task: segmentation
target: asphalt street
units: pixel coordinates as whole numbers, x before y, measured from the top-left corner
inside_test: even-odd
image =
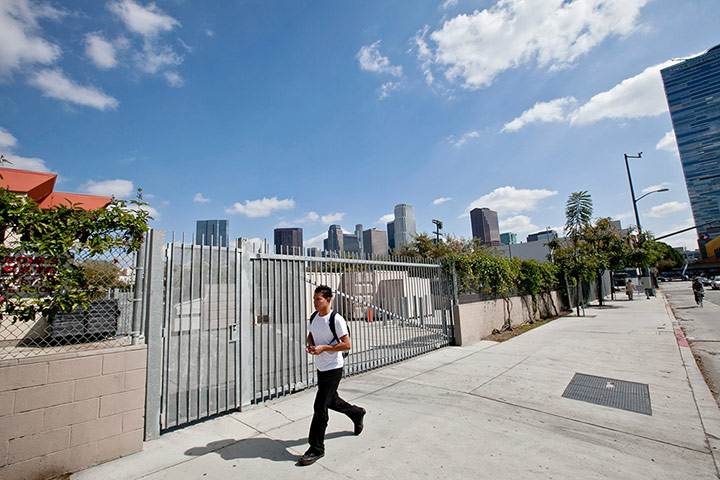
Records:
[[[660,285],[670,304],[672,309],[682,328],[697,362],[715,399],[720,403],[720,290],[712,290],[706,286],[703,308],[695,304],[690,281],[682,282],[667,282]]]

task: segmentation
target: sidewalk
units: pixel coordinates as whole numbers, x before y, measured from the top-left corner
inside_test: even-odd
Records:
[[[359,438],[352,435],[352,422],[336,412],[330,414],[325,457],[310,467],[296,467],[296,458],[305,451],[315,389],[170,433],[145,444],[144,451],[73,475],[72,480],[132,479],[325,478],[415,478],[419,477],[536,479],[541,478],[651,478],[655,479],[718,478],[713,448],[720,446],[720,413],[661,293],[656,299],[616,300],[604,308],[588,308],[586,317],[564,317],[502,343],[483,342],[467,347],[448,347],[412,360],[342,380],[340,391],[344,399],[367,408],[365,430]],[[575,373],[649,384],[652,416],[561,397]]]

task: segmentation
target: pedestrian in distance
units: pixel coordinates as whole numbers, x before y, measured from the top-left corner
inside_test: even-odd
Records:
[[[328,286],[321,285],[315,289],[313,299],[315,312],[311,315],[308,330],[306,352],[315,356],[315,364],[317,371],[317,391],[314,403],[314,411],[308,438],[309,448],[298,461],[301,466],[311,465],[324,456],[325,450],[324,440],[328,421],[328,409],[343,413],[353,421],[355,435],[359,435],[364,427],[365,408],[350,404],[338,396],[337,390],[342,376],[344,361],[344,352],[351,350],[351,340],[345,319],[331,309],[332,291]]]
[[[625,289],[628,300],[632,301],[633,299],[633,295],[635,288],[630,279],[629,278],[625,286]]]

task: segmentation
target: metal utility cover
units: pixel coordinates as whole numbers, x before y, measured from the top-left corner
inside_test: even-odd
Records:
[[[651,405],[648,385],[639,383],[576,373],[564,392],[562,396],[568,398],[629,411],[648,415],[652,415]]]

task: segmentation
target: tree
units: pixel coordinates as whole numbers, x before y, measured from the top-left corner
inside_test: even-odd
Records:
[[[625,267],[628,258],[630,253],[630,245],[626,238],[612,222],[610,218],[600,218],[593,225],[588,225],[584,228],[583,235],[584,239],[588,242],[594,255],[596,256],[597,278],[599,304],[603,305],[602,278],[605,272],[609,270],[612,272]]]
[[[583,234],[590,224],[593,209],[591,196],[587,191],[573,192],[567,200],[565,209],[566,219],[565,230],[569,241],[562,241],[557,238],[548,243],[552,250],[555,262],[559,264],[561,268],[574,282],[576,286],[576,301],[577,315],[580,316],[580,286],[582,281],[590,280],[598,268],[599,262],[592,249],[591,245],[583,238]]]
[[[1,315],[11,316],[14,320],[33,321],[40,314],[52,319],[60,312],[72,311],[79,306],[86,307],[97,294],[97,288],[93,288],[87,265],[83,266],[82,260],[100,256],[118,248],[127,253],[136,252],[141,247],[150,217],[139,189],[137,200],[126,201],[113,199],[105,208],[92,211],[83,210],[79,204],[63,205],[50,209],[42,209],[29,197],[0,188],[0,232],[4,232],[0,250],[3,266],[0,282]]]

